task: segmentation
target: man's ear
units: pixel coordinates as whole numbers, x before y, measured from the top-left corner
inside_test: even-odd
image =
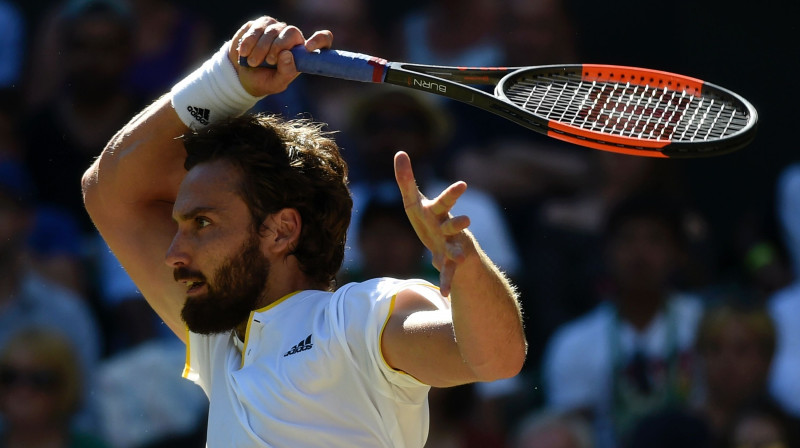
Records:
[[[302,220],[300,214],[296,209],[290,208],[285,208],[267,217],[262,225],[271,230],[267,235],[270,251],[279,253],[284,252],[289,252],[295,248],[302,229]]]

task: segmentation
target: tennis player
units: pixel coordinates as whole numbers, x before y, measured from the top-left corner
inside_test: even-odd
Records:
[[[341,264],[352,205],[347,185],[347,168],[335,144],[314,123],[243,114],[265,95],[283,91],[297,75],[290,48],[303,43],[308,51],[331,46],[332,33],[321,30],[306,40],[299,29],[265,16],[245,24],[208,62],[139,114],[115,135],[82,179],[86,207],[99,230],[156,312],[187,346],[187,363],[184,375],[201,386],[210,399],[207,447],[423,447],[428,431],[427,394],[431,386],[442,387],[511,377],[519,372],[527,352],[515,290],[484,253],[468,231],[469,218],[448,213],[467,186],[462,182],[453,184],[434,200],[425,199],[416,187],[409,158],[402,152],[395,156],[396,177],[409,218],[422,242],[432,251],[434,264],[441,272],[439,289],[422,280],[379,279],[333,288],[334,277]],[[278,69],[241,67],[234,63],[242,55],[254,66],[266,59]]]

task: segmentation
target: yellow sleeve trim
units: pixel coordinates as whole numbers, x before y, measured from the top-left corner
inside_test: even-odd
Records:
[[[395,305],[397,294],[393,294],[391,298],[390,306],[389,311],[386,317],[380,332],[379,336],[378,345],[381,359],[385,366],[391,370],[396,372],[405,373],[403,371],[395,369],[391,366],[388,363],[385,359],[383,352],[382,341],[384,332],[389,320],[393,313]]]
[[[185,364],[184,369],[182,373],[182,377],[188,379],[191,371],[190,340],[190,333],[188,327],[185,327],[186,335],[186,353]]]

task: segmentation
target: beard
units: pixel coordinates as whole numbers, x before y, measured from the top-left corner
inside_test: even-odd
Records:
[[[213,282],[209,283],[201,272],[182,267],[175,269],[174,274],[176,281],[185,279],[204,282],[207,289],[206,294],[186,298],[180,315],[190,331],[199,334],[209,335],[229,332],[249,318],[250,312],[256,309],[265,289],[270,266],[268,261],[261,251],[259,237],[254,233],[243,245],[238,253],[225,260],[213,275]]]

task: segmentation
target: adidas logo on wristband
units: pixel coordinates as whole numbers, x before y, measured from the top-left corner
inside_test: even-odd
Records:
[[[209,123],[210,110],[205,108],[201,108],[192,106],[187,106],[187,110],[197,121],[203,125],[208,125]]]

